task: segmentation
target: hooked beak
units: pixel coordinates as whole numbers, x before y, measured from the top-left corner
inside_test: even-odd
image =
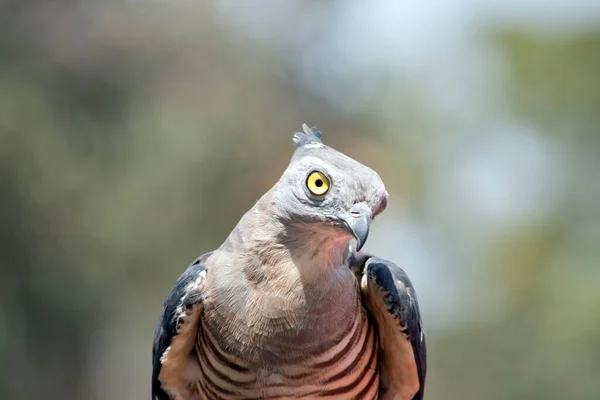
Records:
[[[344,226],[355,238],[357,242],[357,246],[356,250],[360,251],[366,242],[369,232],[370,225],[372,217],[372,211],[365,203],[358,203],[351,208],[348,215],[342,219]]]

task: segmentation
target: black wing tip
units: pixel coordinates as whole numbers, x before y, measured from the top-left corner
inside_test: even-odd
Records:
[[[423,393],[420,388],[416,395],[411,399],[413,400],[423,400],[424,398],[424,393]],[[161,400],[160,398],[159,400]]]
[[[412,400],[422,400],[424,396],[427,368],[427,355],[426,340],[425,336],[422,331],[420,337],[411,341],[415,358],[419,380],[420,385],[419,390]]]
[[[374,280],[377,286],[383,289],[386,294],[389,311],[396,314],[402,309],[400,295],[405,293],[398,293],[395,283],[394,275],[392,273],[389,267],[391,263],[376,257],[371,257],[366,261],[365,268],[368,277]]]
[[[389,312],[397,316],[406,323],[406,332],[410,339],[414,354],[418,372],[420,386],[419,390],[415,395],[412,400],[422,400],[424,397],[425,383],[427,370],[427,352],[425,335],[423,333],[421,316],[415,290],[410,279],[404,270],[392,262],[371,255],[365,262],[365,271],[370,279],[373,279],[378,286],[383,289],[386,295],[386,300],[389,308]],[[404,287],[398,287],[394,281],[400,281]]]
[[[385,260],[378,257],[373,256],[368,259],[366,265],[369,265],[373,263],[378,264],[382,264],[386,267],[390,269],[395,279],[401,281],[406,287],[415,290],[411,280],[405,270],[400,267],[396,264],[388,260]],[[379,268],[383,267],[378,265]]]
[[[154,400],[172,400],[168,394],[160,387],[160,382],[157,381],[152,383],[152,395],[151,399]]]
[[[382,286],[387,291],[397,292],[393,289],[400,289],[400,294],[409,296],[409,297],[414,309],[414,318],[416,318],[420,330],[421,321],[420,308],[415,288],[407,273],[397,265],[390,261],[375,257],[370,257],[365,264],[365,270],[373,275],[376,280],[377,284]],[[401,282],[403,287],[397,288],[393,281],[397,281]]]
[[[207,269],[205,262],[212,253],[211,251],[197,258],[192,263],[177,280],[163,305],[163,310],[160,316],[155,332],[152,353],[152,400],[171,400],[168,394],[161,388],[161,384],[158,378],[161,370],[161,359],[176,333],[176,324],[177,320],[176,311],[177,308],[182,302],[198,300],[196,296],[190,296],[186,291],[188,284],[202,272]]]

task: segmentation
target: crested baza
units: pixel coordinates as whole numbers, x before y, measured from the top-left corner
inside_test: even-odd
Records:
[[[164,305],[155,334],[153,352],[152,391],[155,400],[229,400],[271,398],[298,398],[423,400],[426,371],[426,343],[415,290],[404,271],[394,263],[360,251],[366,241],[373,218],[386,207],[387,193],[380,177],[375,171],[324,144],[319,131],[304,124],[303,132],[294,134],[295,151],[290,163],[276,184],[244,214],[221,247],[198,258],[176,282]],[[349,245],[352,237],[357,239],[356,251]]]

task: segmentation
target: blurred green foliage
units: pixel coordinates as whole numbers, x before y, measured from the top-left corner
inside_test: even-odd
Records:
[[[49,3],[41,2],[11,2],[0,7],[0,350],[0,399],[136,399],[149,397],[150,343],[160,306],[178,275],[194,257],[219,245],[245,210],[274,183],[292,154],[291,135],[303,122],[319,125],[328,143],[378,170],[393,192],[420,214],[429,177],[423,166],[432,160],[419,158],[430,144],[426,133],[448,121],[421,101],[409,102],[415,93],[396,95],[391,89],[353,114],[341,111],[294,80],[282,53],[236,31],[209,5],[191,12],[154,1],[151,8],[134,1],[101,6],[79,2]],[[453,274],[466,277],[474,268],[486,270],[489,281],[481,282],[504,292],[499,310],[464,309],[464,314],[476,313],[430,333],[429,399],[593,399],[600,393],[600,323],[595,315],[600,306],[600,212],[600,180],[595,176],[600,167],[600,31],[544,37],[509,29],[493,33],[496,48],[506,57],[510,84],[507,105],[511,112],[544,132],[564,160],[565,202],[544,223],[509,227],[494,235],[480,266],[455,265]],[[395,102],[407,105],[393,127],[378,109]],[[404,131],[402,139],[393,137],[395,131]]]

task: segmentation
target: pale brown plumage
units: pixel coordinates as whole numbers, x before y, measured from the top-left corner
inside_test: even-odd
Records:
[[[305,126],[305,134],[296,134],[295,143],[298,148],[290,165],[280,180],[241,220],[220,248],[197,259],[179,279],[166,302],[155,336],[153,352],[153,396],[157,399],[293,399],[304,398],[351,399],[422,399],[425,374],[425,346],[418,306],[412,285],[402,270],[390,262],[351,251],[348,243],[354,234],[360,244],[366,240],[369,222],[385,207],[387,193],[378,175],[366,167],[321,143],[319,134]],[[325,173],[331,186],[325,195],[315,196],[306,190],[306,176],[315,170]]]

